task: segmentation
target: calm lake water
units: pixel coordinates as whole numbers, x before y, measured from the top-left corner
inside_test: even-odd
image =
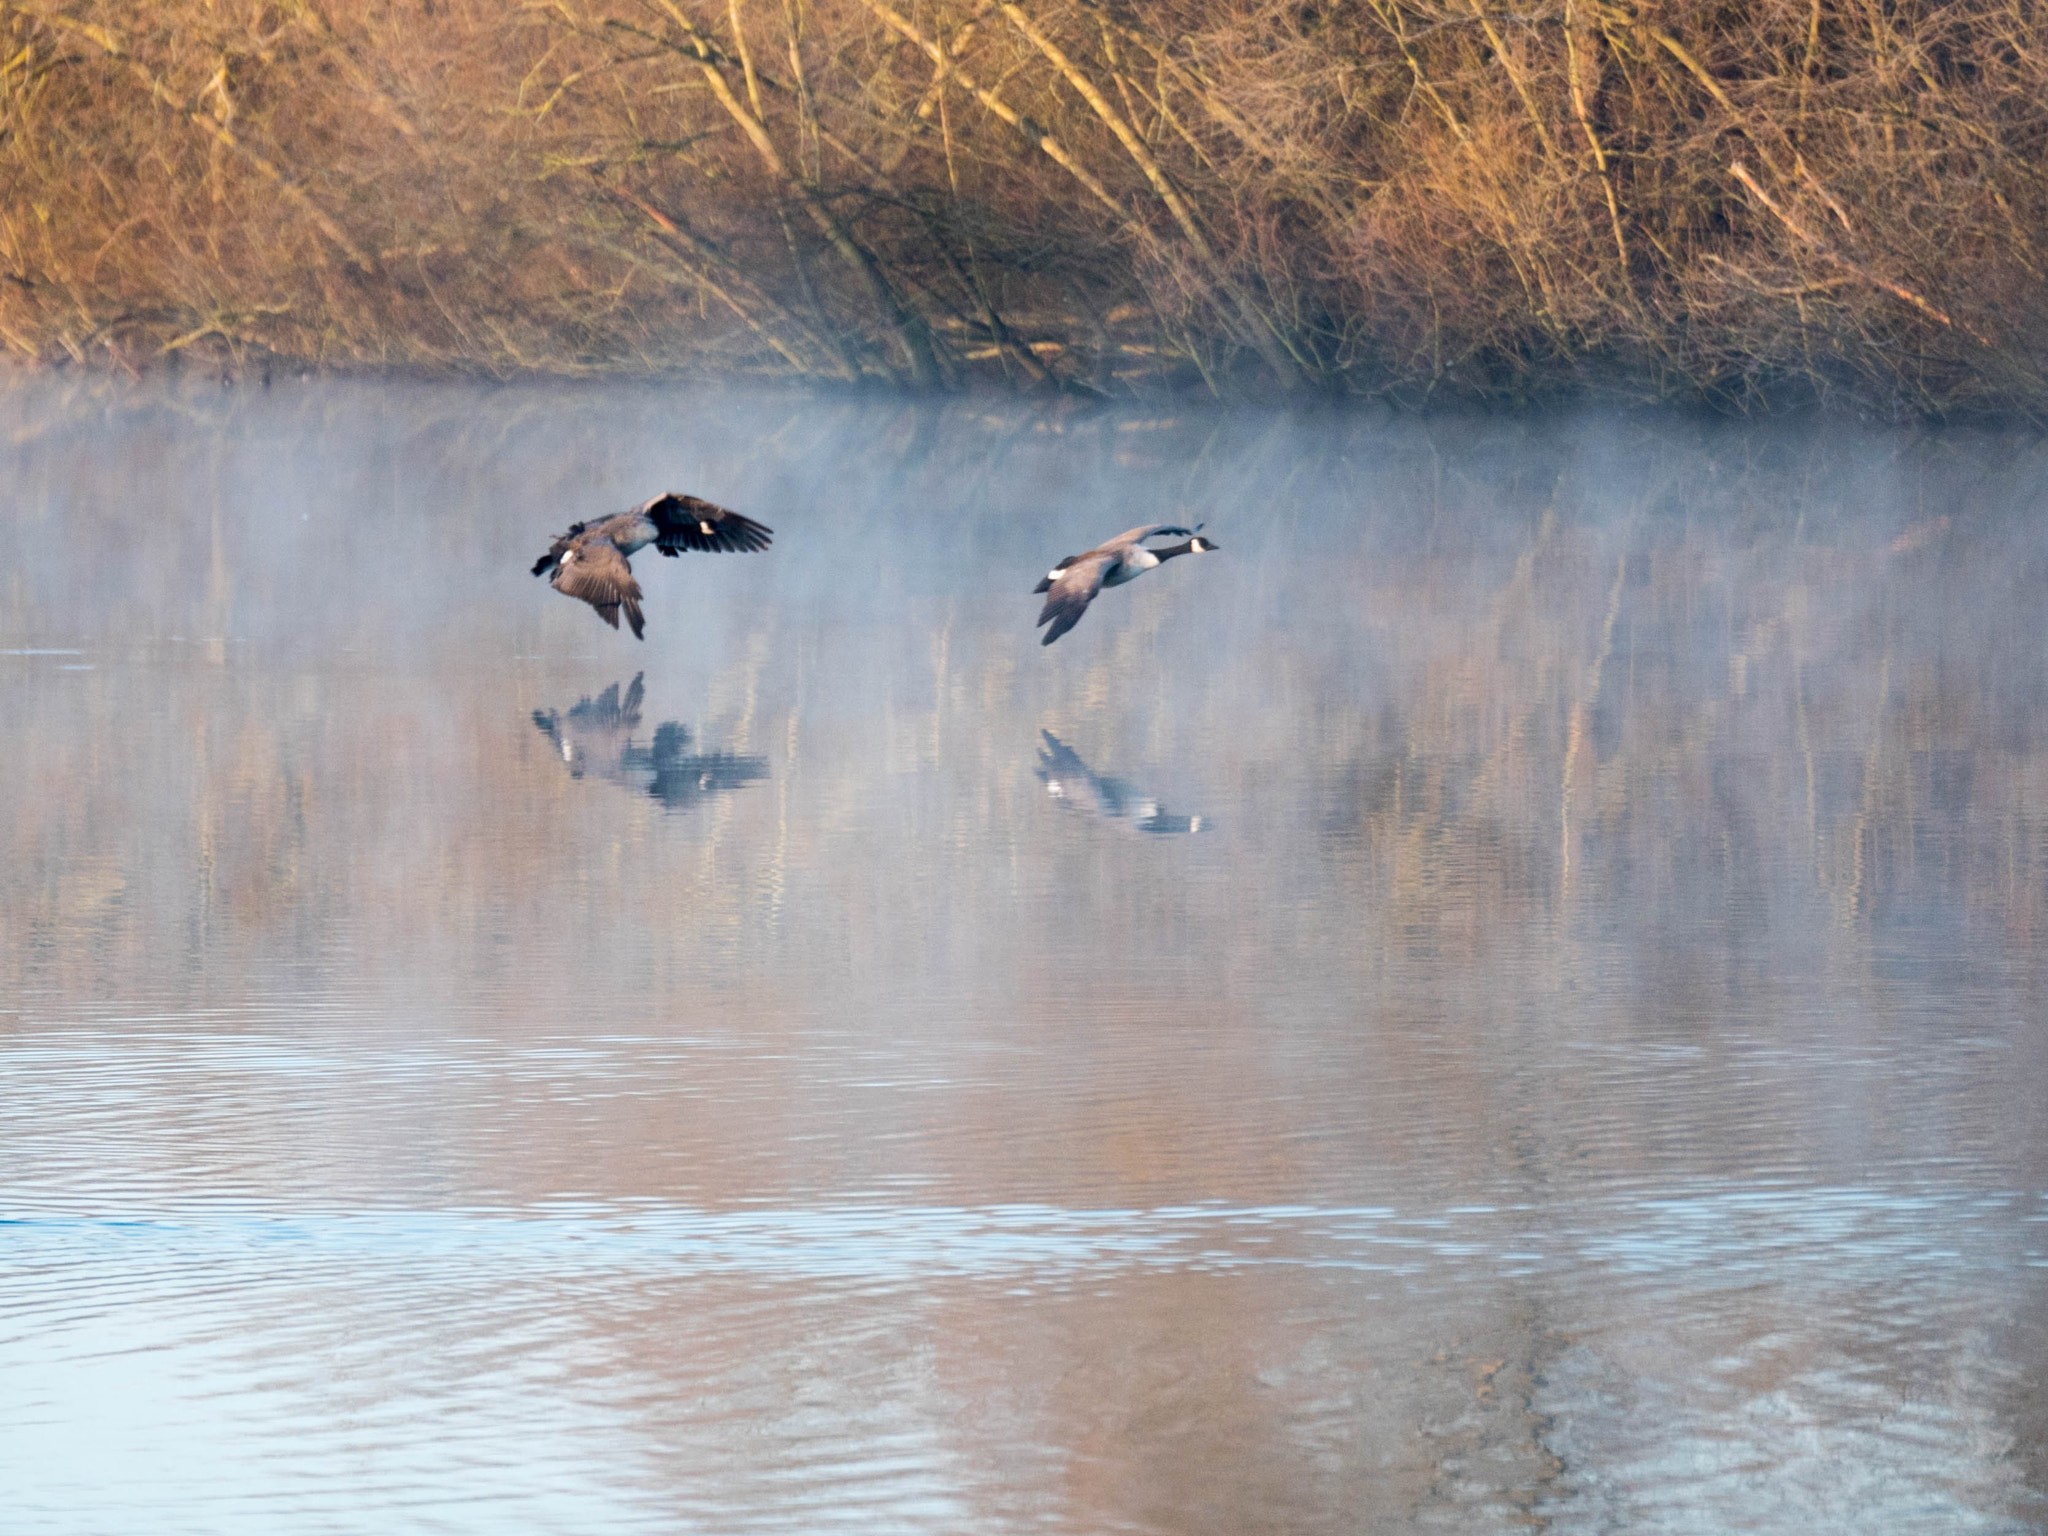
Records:
[[[2048,1529],[2048,452],[2032,440],[1803,429],[937,408],[633,388],[125,388],[41,378],[0,390],[0,727],[0,1522],[11,1533],[800,1532],[2015,1532]],[[553,532],[668,487],[701,492],[774,526],[769,554],[638,559],[649,629],[639,644],[526,574]],[[1107,594],[1058,646],[1037,646],[1030,588],[1053,560],[1136,523],[1201,520],[1221,547]]]

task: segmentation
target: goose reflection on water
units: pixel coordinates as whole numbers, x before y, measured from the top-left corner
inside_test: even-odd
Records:
[[[619,684],[613,683],[594,699],[586,696],[565,711],[535,710],[532,717],[537,728],[547,735],[574,778],[593,776],[650,794],[671,809],[687,807],[722,791],[736,790],[768,777],[766,758],[726,753],[690,753],[690,732],[676,721],[663,722],[656,727],[651,744],[636,744],[632,734],[640,726],[645,674],[636,674],[622,696]]]
[[[1197,833],[1209,826],[1201,815],[1179,816],[1165,814],[1157,800],[1140,792],[1122,779],[1096,774],[1074,749],[1051,732],[1041,729],[1043,743],[1039,748],[1037,774],[1051,797],[1071,806],[1089,809],[1108,821],[1127,822],[1140,832],[1159,834]]]

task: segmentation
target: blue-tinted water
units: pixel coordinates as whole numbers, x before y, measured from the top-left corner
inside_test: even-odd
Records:
[[[1532,424],[926,408],[646,390],[309,385],[223,395],[39,379],[8,390],[0,665],[0,1473],[9,1532],[611,1532],[2035,1531],[2048,1524],[2048,1052],[2039,943],[2048,926],[2048,452],[2014,439],[1574,421]],[[769,554],[637,559],[649,630],[638,644],[525,573],[553,532],[666,487],[709,495],[776,528]],[[1056,647],[1037,646],[1030,588],[1053,560],[1140,521],[1203,521],[1222,548],[1108,593]]]

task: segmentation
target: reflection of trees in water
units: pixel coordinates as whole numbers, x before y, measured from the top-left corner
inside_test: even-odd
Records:
[[[1146,795],[1124,780],[1095,773],[1073,748],[1050,731],[1041,729],[1044,744],[1039,749],[1038,778],[1046,785],[1049,795],[1068,805],[1090,809],[1106,820],[1129,823],[1141,832],[1163,834],[1200,832],[1206,824],[1200,815],[1167,815],[1157,800]]]
[[[651,745],[636,744],[632,735],[641,723],[645,674],[637,674],[622,695],[616,682],[593,699],[587,695],[565,711],[534,710],[533,723],[549,738],[575,779],[593,775],[650,794],[671,809],[691,805],[719,792],[735,790],[768,777],[766,758],[726,753],[691,753],[689,730],[673,720],[657,725]]]
[[[764,1033],[850,1002],[947,1067],[1004,1045],[1002,1074],[961,1067],[957,1092],[831,1100],[849,1134],[916,1129],[964,1188],[1115,1189],[1152,1204],[1223,1192],[1412,1189],[1418,1205],[1477,1186],[1543,1220],[1560,1199],[1653,1173],[1848,1168],[1924,1147],[1932,1160],[2012,1146],[2016,1186],[2039,1187],[2041,1045],[2033,1029],[2048,922],[2048,682],[2039,627],[2048,474],[1945,461],[1962,438],[1931,440],[1859,479],[1858,455],[1817,445],[1809,458],[1667,437],[1594,461],[1534,429],[1360,438],[1342,480],[1338,428],[1218,448],[1200,473],[1228,490],[1296,483],[1304,510],[1248,528],[1203,602],[1142,604],[1049,672],[1020,672],[1016,617],[952,595],[986,539],[1029,581],[1043,568],[1038,522],[959,516],[962,482],[1000,500],[1054,438],[951,429],[908,471],[895,467],[905,433],[851,407],[805,413],[777,458],[834,484],[888,484],[895,504],[820,510],[816,565],[778,565],[742,606],[705,582],[707,719],[734,720],[803,771],[696,820],[686,859],[671,837],[561,837],[563,801],[589,792],[512,748],[529,727],[412,600],[372,610],[435,661],[414,674],[209,663],[49,676],[12,696],[9,759],[25,766],[0,822],[0,976],[82,997],[271,985],[280,955],[345,986],[504,1006],[510,1031],[638,1008],[721,1010]],[[1043,1413],[1007,1436],[1080,1451],[1110,1512],[1165,1507],[1191,1483],[1225,1507],[1227,1472],[1288,1508],[1290,1529],[1342,1524],[1412,1475],[1431,1512],[1551,1478],[1539,1392],[1584,1308],[1542,1274],[1385,1318],[1292,1365],[1298,1388],[1240,1390],[1288,1341],[1290,1290],[1160,1274],[1066,1311],[1014,1361]],[[606,1137],[567,1094],[523,1109],[505,1187],[743,1198],[763,1188],[763,1105],[816,1106],[822,1032],[782,1057],[722,1066],[661,1135]],[[176,518],[138,522],[135,560],[58,571],[7,613],[26,646],[74,609],[123,603],[200,625],[216,552],[234,619],[283,653],[353,640],[362,587],[281,579],[307,557],[253,502],[214,543]],[[530,550],[507,534],[497,569],[448,558],[497,514],[456,475],[584,471],[615,425],[531,432],[541,407],[511,396],[397,456],[453,513],[356,525],[453,585],[466,621],[506,634],[496,587]],[[1038,719],[1112,766],[1191,760],[1225,828],[1204,860],[1131,858],[1129,837],[1046,837],[1048,789],[1016,760]],[[644,726],[637,682],[534,717],[572,775],[701,798],[721,763]],[[1181,1372],[1190,1328],[1218,1344],[1185,1379],[1218,1408],[1149,1461],[1122,1417],[1135,1362]],[[938,1369],[983,1382],[988,1313],[967,1300]],[[1101,460],[1195,458],[1204,438],[1104,429]],[[134,497],[84,433],[56,462],[108,505]],[[137,455],[178,494],[201,473],[166,450]],[[926,593],[844,578],[851,551]],[[2019,1447],[2045,1444],[2036,1402],[2005,1429]],[[1928,1028],[1934,988],[1947,987],[1957,1030]],[[1075,752],[1091,826],[1102,785]],[[791,1183],[821,1166],[791,1141]]]
[[[1947,515],[1917,519],[1901,533],[1829,521],[1830,544],[1785,523],[1739,530],[1681,520],[1692,500],[1672,491],[1606,528],[1544,520],[1501,582],[1459,592],[1459,551],[1386,562],[1384,598],[1402,613],[1386,659],[1406,680],[1378,719],[1326,734],[1333,747],[1352,737],[1346,759],[1323,764],[1323,841],[1343,879],[1390,903],[1404,929],[1467,944],[1529,914],[1586,914],[1631,928],[1670,924],[1715,938],[1789,944],[1797,933],[1940,902],[1962,912],[1996,898],[2016,928],[2041,924],[2043,888],[2026,785],[2041,773],[2044,690],[1998,658],[2039,650],[2015,552],[1956,544]],[[1335,670],[1314,691],[1335,693]]]

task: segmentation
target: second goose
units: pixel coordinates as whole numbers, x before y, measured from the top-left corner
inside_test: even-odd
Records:
[[[1061,560],[1033,590],[1049,595],[1037,622],[1041,626],[1050,625],[1040,644],[1048,646],[1074,627],[1102,587],[1124,584],[1178,555],[1212,552],[1219,547],[1188,528],[1159,524],[1133,528],[1091,550]],[[1145,547],[1146,539],[1180,535],[1186,542],[1155,548]]]

